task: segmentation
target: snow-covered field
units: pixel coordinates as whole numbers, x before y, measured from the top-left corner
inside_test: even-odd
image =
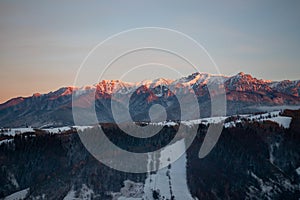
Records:
[[[177,199],[184,199],[186,200],[193,199],[190,193],[187,185],[186,168],[186,155],[185,153],[178,159],[174,162],[172,162],[172,156],[176,155],[176,154],[185,150],[185,144],[184,140],[181,140],[163,150],[159,158],[159,163],[166,162],[166,160],[170,160],[170,167],[163,168],[159,170],[153,174],[148,173],[148,176],[145,182],[144,190],[145,194],[144,199],[152,199],[154,190],[159,191],[160,196],[170,200],[173,195]]]
[[[254,114],[244,115],[240,115],[238,119],[228,122],[224,123],[224,127],[227,128],[231,127],[235,127],[237,123],[241,123],[243,121],[240,119],[244,119],[258,121],[262,122],[265,121],[271,121],[276,123],[280,126],[282,126],[285,128],[289,128],[292,119],[291,117],[281,116],[280,115],[280,111],[272,111],[274,112],[270,112],[262,114],[252,115]],[[199,124],[205,124],[205,125],[213,123],[220,123],[225,121],[228,117],[214,117],[210,118],[205,118],[197,120],[185,121],[181,123],[188,125]]]
[[[265,114],[253,115],[249,115],[249,116],[245,118],[247,118],[251,120],[256,119],[254,120],[261,121],[272,121],[276,123],[285,128],[289,128],[292,119],[291,117],[281,116],[280,115],[280,111],[272,111],[274,112],[263,113]]]
[[[247,114],[241,115],[240,114],[239,119],[233,120],[225,123],[223,122],[230,117],[226,116],[214,117],[207,118],[203,118],[195,120],[181,121],[181,125],[182,124],[189,126],[200,124],[209,125],[207,124],[224,123],[225,128],[234,127],[235,127],[237,123],[241,123],[242,121],[241,119],[253,120],[261,122],[266,121],[271,121],[276,123],[280,126],[282,126],[285,128],[289,128],[292,119],[293,118],[284,116],[280,116],[280,111],[271,111],[273,112],[269,112],[261,114],[253,115],[255,114]],[[170,121],[172,122],[167,122],[149,123],[153,125],[164,126],[171,126],[178,125],[178,123],[174,122]]]
[[[148,161],[147,168],[148,172],[146,180],[143,184],[139,183],[135,183],[129,180],[124,182],[125,187],[118,193],[113,194],[115,200],[154,200],[153,195],[155,192],[158,196],[158,199],[172,199],[172,197],[179,200],[183,199],[186,200],[193,199],[190,193],[187,185],[186,168],[186,155],[185,153],[178,159],[174,162],[172,162],[172,157],[174,158],[177,153],[183,151],[185,148],[185,144],[184,140],[180,140],[175,143],[168,148],[164,149],[159,156],[158,154],[150,153],[148,155]],[[155,170],[157,166],[161,165],[161,163],[165,163],[167,161],[171,162],[169,166],[158,170],[151,173],[149,172]]]
[[[49,133],[56,134],[62,133],[69,130],[74,129],[82,131],[85,129],[94,127],[92,126],[65,126],[61,127],[52,128],[48,128],[38,129],[45,131]],[[2,130],[1,134],[3,135],[10,136],[16,136],[14,135],[22,134],[28,132],[34,132],[36,131],[32,128],[12,128],[10,129],[0,129]]]

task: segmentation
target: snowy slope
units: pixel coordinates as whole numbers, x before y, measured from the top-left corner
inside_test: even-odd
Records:
[[[280,125],[278,126],[283,126],[285,128],[289,128],[292,119],[291,117],[281,116],[280,115],[280,111],[273,111],[275,112],[270,112],[258,115],[251,115],[248,117],[247,118],[251,120],[256,119],[254,120],[263,121],[268,121],[266,120],[272,121],[278,124]]]
[[[28,188],[23,190],[22,190],[14,193],[10,195],[5,197],[4,200],[21,200],[25,199],[30,189]]]
[[[186,154],[183,154],[179,159],[174,162],[169,165],[171,166],[158,170],[155,174],[148,173],[148,176],[145,182],[144,191],[144,199],[153,199],[153,191],[157,191],[162,199],[164,197],[169,200],[173,195],[177,199],[193,199],[190,194],[187,184],[186,179],[187,181],[186,174]],[[172,149],[168,148],[162,151],[159,157],[158,162],[164,162],[169,159],[172,160],[169,155],[175,154],[181,151],[185,146],[184,140],[181,140],[172,145]],[[151,171],[151,163],[153,163],[152,167],[155,166],[157,158],[155,158],[155,155],[149,153],[148,166],[148,170]]]
[[[162,200],[163,199],[172,199],[172,197],[179,200],[188,200],[193,199],[190,193],[187,185],[186,168],[186,154],[184,153],[180,158],[173,162],[177,154],[185,149],[185,143],[183,139],[164,149],[159,155],[155,153],[148,153],[148,157],[147,170],[148,170],[147,177],[144,183],[136,183],[132,181],[128,180],[124,182],[124,186],[121,191],[116,193],[112,193],[113,200],[154,200],[154,193],[158,195],[156,199]],[[158,166],[166,162],[170,162],[169,166],[158,170]],[[151,173],[150,171],[155,171]]]

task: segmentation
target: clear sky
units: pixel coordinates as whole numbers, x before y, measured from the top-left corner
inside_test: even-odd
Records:
[[[300,1],[294,0],[281,1],[271,0],[264,0],[242,1],[238,0],[224,1],[178,1],[174,0],[166,1],[145,1],[141,0],[131,1],[109,1],[47,0],[43,1],[21,0],[0,0],[0,88],[1,92],[0,103],[10,98],[20,96],[29,96],[36,92],[42,93],[52,91],[64,86],[72,85],[78,68],[84,58],[94,46],[108,37],[121,31],[132,28],[148,26],[166,27],[186,33],[202,44],[210,53],[218,65],[223,74],[232,75],[242,71],[259,78],[276,80],[289,79],[300,79]]]

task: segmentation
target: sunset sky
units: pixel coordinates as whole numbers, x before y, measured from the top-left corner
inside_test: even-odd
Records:
[[[234,0],[230,1],[145,1],[141,0],[131,1],[62,1],[4,0],[0,0],[0,64],[1,68],[0,79],[0,103],[17,96],[29,96],[37,92],[44,93],[55,90],[63,86],[72,85],[78,68],[85,57],[93,47],[113,34],[132,28],[150,26],[171,28],[183,32],[195,39],[205,47],[218,65],[223,74],[232,75],[241,71],[249,73],[258,78],[277,80],[290,79],[300,79],[300,1],[295,0],[285,1],[263,1],[259,0],[249,1]],[[191,72],[187,71],[186,76]]]

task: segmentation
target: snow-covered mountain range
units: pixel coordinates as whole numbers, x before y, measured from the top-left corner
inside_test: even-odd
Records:
[[[18,127],[28,125],[37,127],[49,124],[56,126],[69,125],[73,125],[72,108],[72,94],[76,93],[77,97],[73,105],[83,109],[91,107],[95,104],[99,122],[113,122],[113,118],[111,112],[111,101],[115,101],[114,96],[124,96],[134,94],[130,97],[132,104],[130,108],[132,117],[136,121],[144,121],[149,119],[148,112],[151,105],[156,104],[160,104],[172,111],[179,107],[176,98],[176,93],[187,94],[192,90],[197,96],[201,112],[201,117],[210,117],[210,99],[211,95],[206,85],[213,84],[220,85],[226,91],[227,107],[227,111],[228,115],[240,113],[246,113],[257,112],[261,106],[269,106],[300,105],[300,80],[294,81],[285,80],[283,81],[273,81],[257,79],[248,74],[241,72],[233,76],[216,75],[205,73],[195,73],[188,76],[175,80],[169,80],[161,78],[150,81],[144,81],[136,83],[127,82],[123,82],[119,80],[104,80],[92,86],[76,87],[64,87],[52,92],[45,94],[41,94],[37,93],[29,97],[20,97],[12,99],[0,105],[0,126],[5,127]],[[178,114],[170,113],[169,119],[174,120],[178,120]],[[90,95],[95,95],[95,102],[91,102]],[[186,105],[190,101],[186,98]],[[117,103],[122,103],[119,98]],[[167,88],[173,88],[172,92]]]

